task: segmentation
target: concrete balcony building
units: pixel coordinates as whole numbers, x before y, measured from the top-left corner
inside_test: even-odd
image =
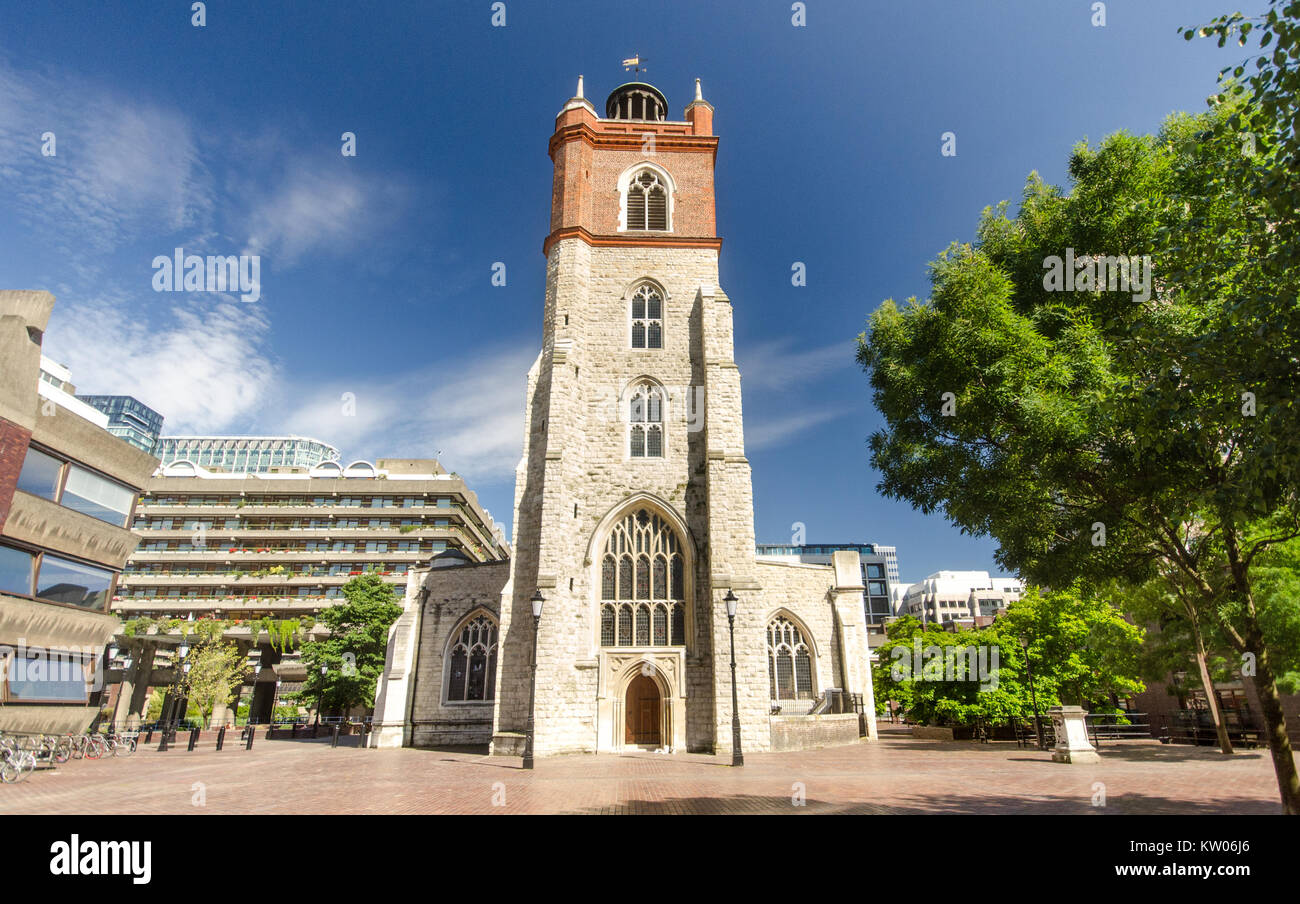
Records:
[[[313,614],[341,599],[341,588],[350,578],[366,572],[379,573],[403,598],[409,572],[441,552],[457,550],[474,562],[501,561],[510,554],[503,533],[458,475],[446,473],[435,459],[382,459],[374,464],[326,462],[310,468],[283,468],[275,472],[226,473],[180,461],[163,467],[146,485],[131,526],[141,542],[127,565],[113,609],[124,617],[205,615],[238,620]]]
[[[104,684],[105,652],[119,624],[109,611],[120,572],[137,540],[128,528],[138,491],[158,463],[153,457],[108,432],[106,416],[73,397],[67,371],[41,356],[41,342],[55,301],[51,293],[36,291],[0,291],[0,489],[0,730],[56,733],[85,730],[95,716]]]

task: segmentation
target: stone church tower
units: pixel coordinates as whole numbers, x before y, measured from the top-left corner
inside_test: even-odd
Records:
[[[546,599],[536,638],[535,754],[650,748],[725,752],[731,744],[732,694],[725,595],[736,593],[736,682],[745,751],[835,743],[874,733],[861,579],[856,553],[840,553],[832,567],[756,559],[750,465],[745,455],[740,378],[733,354],[733,304],[718,284],[720,240],[715,225],[713,108],[697,90],[681,121],[669,120],[666,97],[647,83],[626,83],[608,96],[603,117],[584,96],[581,78],[577,93],[560,111],[548,146],[554,169],[541,352],[528,375],[524,447],[516,478],[513,555],[503,587],[504,567],[474,568],[455,560],[411,577],[416,605],[396,627],[376,717],[390,726],[400,714],[405,744],[478,740],[464,688],[478,670],[483,729],[490,707],[492,752],[519,755],[527,722],[534,630],[531,600],[538,591]],[[830,707],[829,689],[864,695],[866,716],[847,713],[807,721]],[[492,642],[471,639],[468,618],[483,630],[496,619]],[[408,669],[418,677],[402,690]]]

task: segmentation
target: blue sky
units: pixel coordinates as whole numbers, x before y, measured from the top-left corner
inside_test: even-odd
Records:
[[[952,240],[969,240],[983,206],[1018,197],[1031,169],[1060,184],[1072,143],[1121,129],[1149,132],[1172,110],[1202,110],[1219,68],[1240,56],[1206,41],[1185,42],[1177,30],[1231,10],[1224,0],[1111,0],[1104,27],[1092,26],[1092,0],[807,2],[807,27],[791,26],[791,2],[551,2],[506,0],[506,27],[493,27],[491,2],[208,2],[206,27],[192,27],[188,3],[44,2],[0,10],[0,287],[48,289],[58,296],[45,352],[71,368],[80,391],[133,394],[166,416],[165,432],[302,433],[339,445],[348,459],[434,455],[467,478],[496,518],[508,526],[521,439],[525,374],[539,346],[551,176],[546,142],[580,72],[595,103],[628,77],[619,61],[639,51],[678,118],[698,76],[715,111],[722,283],[733,301],[759,541],[787,542],[800,521],[810,542],[873,541],[897,546],[904,580],[945,568],[995,569],[992,544],[877,495],[865,440],[880,423],[865,376],[854,362],[854,339],[881,300],[927,294],[926,264]],[[180,246],[195,254],[260,254],[262,299],[153,292],[151,260]],[[940,135],[956,132],[957,157],[940,155]],[[807,264],[807,287],[791,286],[792,262]],[[342,132],[357,135],[357,157],[340,154]],[[507,264],[507,285],[490,285],[495,261]],[[41,156],[41,135],[55,133],[56,157]],[[343,416],[342,395],[355,394],[355,416]]]

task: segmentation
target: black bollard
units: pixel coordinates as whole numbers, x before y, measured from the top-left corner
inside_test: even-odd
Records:
[[[340,726],[337,722],[333,727],[331,744],[331,748],[337,748],[340,732]]]
[[[219,729],[216,741],[216,750],[218,751],[222,750],[226,729],[225,725]]]
[[[160,733],[160,743],[157,749],[160,752],[164,752],[168,750],[168,737],[169,733],[167,728],[165,726]]]
[[[191,730],[187,751],[194,751],[199,735],[199,728],[195,728]]]
[[[250,723],[247,727],[247,735],[245,749],[250,750],[252,749],[255,733],[254,726]]]
[[[145,741],[145,745],[152,743],[153,728],[147,730]]]

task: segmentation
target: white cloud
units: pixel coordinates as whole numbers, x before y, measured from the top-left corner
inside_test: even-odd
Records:
[[[7,194],[31,225],[62,247],[77,252],[75,258],[82,267],[87,249],[104,254],[138,237],[155,235],[160,227],[174,232],[205,220],[212,207],[210,180],[201,162],[194,132],[183,114],[113,94],[83,81],[17,72],[0,62],[0,156]],[[42,134],[54,133],[56,156],[42,156]]]
[[[130,394],[165,416],[164,433],[239,431],[251,413],[259,408],[273,385],[276,373],[267,353],[268,321],[260,306],[218,300],[209,296],[172,308],[168,325],[157,327],[127,313],[127,304],[120,298],[99,297],[91,302],[57,303],[45,342],[46,354],[70,368],[79,393]]]
[[[273,254],[289,265],[308,252],[354,243],[358,235],[364,235],[385,209],[384,198],[393,194],[384,183],[369,181],[323,162],[318,168],[294,169],[281,184],[259,193],[261,198],[253,203],[247,219],[248,236],[246,254]]]
[[[444,359],[397,377],[332,381],[326,384],[290,386],[268,414],[268,423],[278,424],[277,431],[309,435],[342,448],[345,458],[438,457],[446,469],[457,471],[473,485],[512,478],[522,447],[527,370],[536,354],[535,349],[496,349],[455,359]],[[354,395],[354,414],[344,414],[345,392]]]
[[[823,394],[817,394],[815,403],[806,399],[812,394],[808,386],[843,369],[848,370],[854,363],[853,343],[840,343],[809,349],[794,348],[792,339],[783,338],[754,344],[742,349],[738,355],[746,417],[745,437],[747,449],[754,451],[777,446],[819,425],[844,415],[848,411],[825,406]]]
[[[776,446],[818,425],[841,416],[846,412],[823,408],[780,417],[747,422],[745,429],[745,442],[747,451],[756,451]]]
[[[793,339],[779,339],[756,343],[740,349],[737,355],[742,377],[742,386],[747,395],[752,391],[785,391],[820,378],[836,370],[853,366],[855,350],[852,342],[838,343],[811,349],[791,348]]]

